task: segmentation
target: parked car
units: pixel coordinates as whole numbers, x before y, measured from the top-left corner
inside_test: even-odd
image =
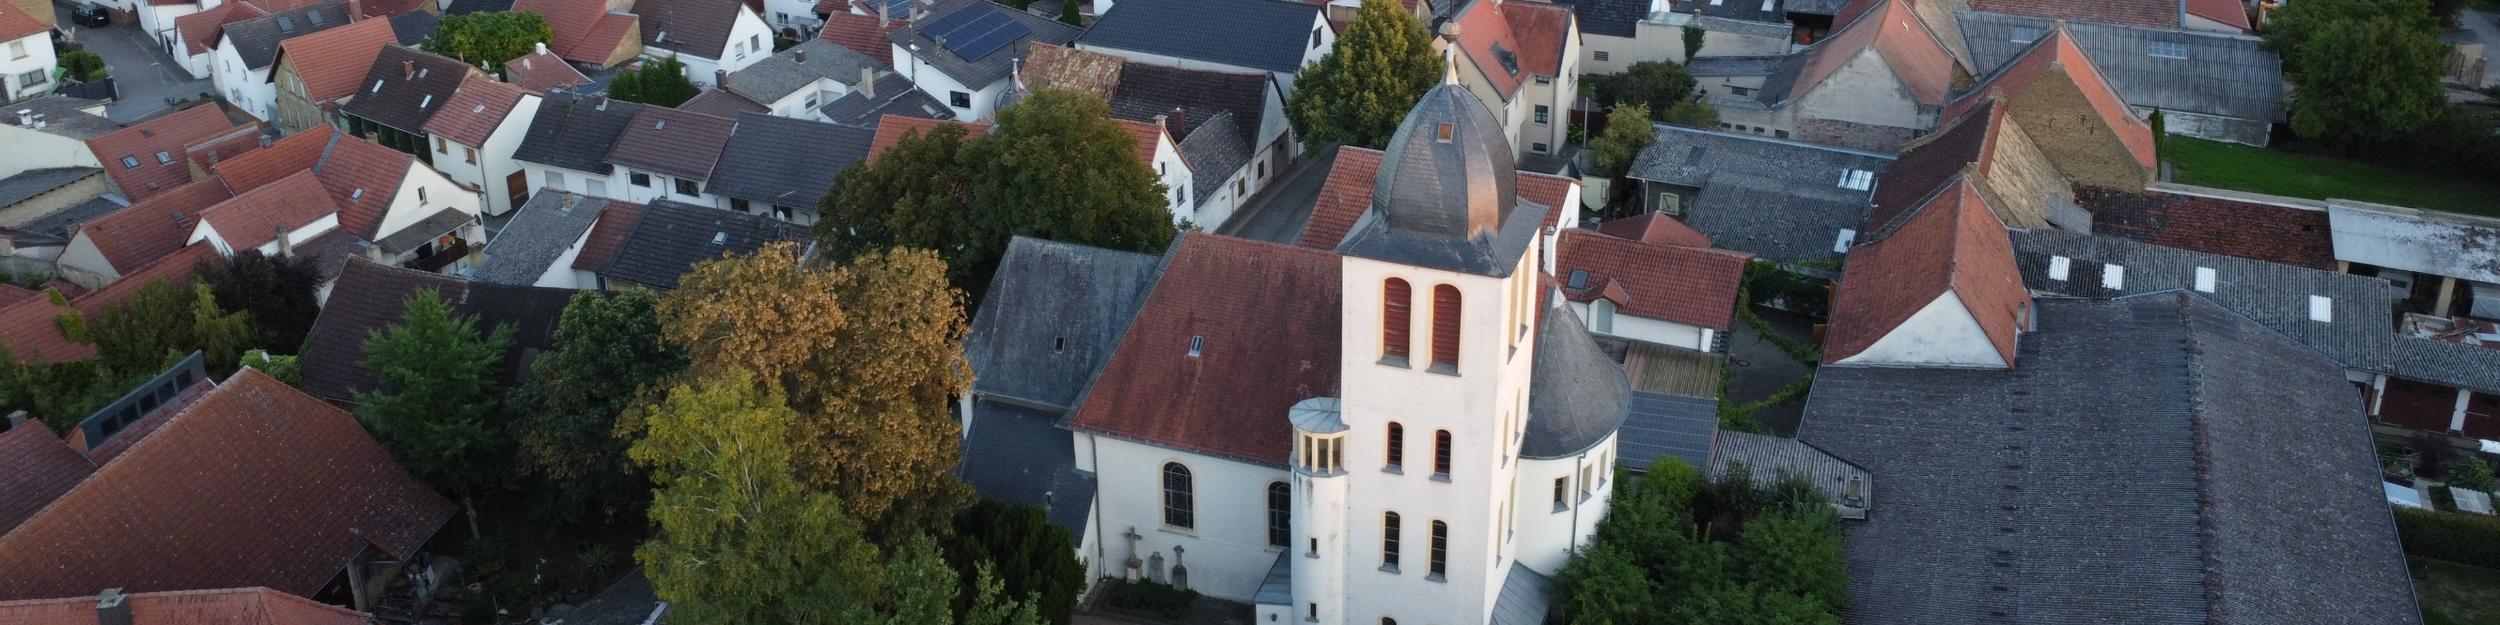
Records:
[[[74,23],[82,26],[95,27],[103,27],[110,24],[110,15],[105,7],[92,4],[80,3],[73,6],[72,11],[72,18]]]

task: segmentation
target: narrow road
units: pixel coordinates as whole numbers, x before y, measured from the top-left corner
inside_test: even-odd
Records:
[[[1280,180],[1252,197],[1223,224],[1215,229],[1216,234],[1287,244],[1296,243],[1330,171],[1336,154],[1336,146],[1331,145],[1305,153],[1302,159],[1292,168],[1280,174]]]
[[[145,118],[168,109],[167,99],[194,98],[215,89],[209,80],[191,78],[151,35],[143,31],[137,23],[115,23],[101,28],[66,26],[74,43],[103,57],[116,84],[118,99],[106,107],[106,116],[113,120],[127,123]],[[72,5],[55,2],[55,10],[64,24],[68,23]]]

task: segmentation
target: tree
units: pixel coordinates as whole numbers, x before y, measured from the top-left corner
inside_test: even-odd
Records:
[[[299,349],[320,311],[317,293],[322,278],[317,263],[310,256],[276,257],[264,255],[255,250],[242,250],[223,262],[204,261],[200,275],[218,301],[249,314],[258,332],[253,344],[283,353],[293,353]]]
[[[2395,21],[2406,29],[2436,33],[2441,29],[2428,8],[2426,0],[2310,0],[2291,5],[2273,13],[2268,18],[2264,35],[2265,45],[2282,56],[2287,76],[2297,73],[2304,59],[2299,58],[2298,51],[2319,34],[2327,24],[2342,22],[2382,19]]]
[[[439,489],[457,494],[466,506],[473,536],[479,535],[474,500],[476,491],[495,482],[502,474],[504,425],[502,390],[495,379],[513,332],[507,325],[481,336],[472,318],[454,315],[437,292],[423,289],[406,303],[402,322],[370,334],[364,345],[364,366],[377,376],[379,389],[355,394],[359,418],[411,473]]]
[[[608,92],[609,97],[620,100],[669,107],[674,107],[698,94],[700,90],[686,77],[683,63],[672,56],[641,62],[637,68],[617,72],[612,79]]]
[[[1443,78],[1444,60],[1432,47],[1432,38],[1423,23],[1393,0],[1364,0],[1331,54],[1301,72],[1286,107],[1289,118],[1308,146],[1334,142],[1379,149],[1391,138],[1417,100]]]
[[[956,250],[955,241],[969,233],[963,192],[970,174],[959,158],[972,141],[964,124],[936,124],[926,132],[910,131],[870,163],[847,168],[838,175],[834,188],[819,201],[821,218],[813,227],[824,252],[831,258],[844,258],[892,246],[939,250]],[[969,292],[987,286],[964,270],[968,264],[949,258],[950,277],[956,286]]]
[[[520,472],[540,479],[534,514],[540,518],[570,522],[592,508],[613,516],[637,505],[649,492],[625,452],[631,442],[616,431],[619,417],[638,404],[641,393],[684,368],[685,353],[662,339],[657,316],[658,296],[648,290],[628,290],[604,296],[587,291],[577,293],[567,305],[555,331],[555,347],[532,363],[533,378],[514,394],[520,410],[514,426]]]
[[[1060,9],[1059,20],[1073,26],[1083,27],[1084,25],[1079,7],[1079,0],[1060,0]]]
[[[2409,20],[2387,17],[2336,20],[2317,27],[2288,57],[2298,59],[2297,70],[2288,73],[2295,88],[2289,117],[2293,128],[2300,135],[2352,148],[2402,137],[2432,122],[2445,104],[2440,78],[2448,51],[2433,31],[2408,24]]]
[[[241,354],[252,346],[256,334],[248,312],[227,313],[220,309],[218,301],[206,283],[194,283],[191,287],[193,300],[191,324],[191,332],[205,363],[213,374],[221,376],[232,372],[240,363]]]
[[[1045,623],[1031,598],[1017,600],[992,573],[987,562],[979,563],[976,571],[959,578],[941,555],[937,542],[924,535],[918,535],[903,544],[890,555],[885,570],[886,587],[891,606],[882,614],[873,614],[866,610],[856,610],[846,622],[864,625],[917,625],[959,623],[966,625],[1041,625]],[[973,593],[963,594],[960,589],[968,583]]]
[[[946,260],[971,281],[958,283],[968,293],[984,288],[1013,235],[1024,235],[1089,246],[1153,253],[1162,251],[1176,234],[1164,187],[1151,167],[1137,158],[1135,139],[1109,116],[1109,106],[1098,97],[1077,90],[1037,89],[1029,98],[999,113],[990,135],[971,145],[964,158],[972,167],[966,199],[972,210],[966,234]]]
[[[288,355],[273,355],[263,350],[254,349],[245,353],[240,358],[239,366],[251,367],[281,382],[291,385],[301,384],[301,366],[296,356]]]
[[[198,347],[192,331],[194,327],[193,290],[178,289],[169,282],[158,280],[139,287],[130,299],[117,306],[106,308],[87,323],[87,339],[96,346],[99,360],[107,371],[117,374],[154,373]]]
[[[1688,24],[1682,27],[1682,42],[1684,54],[1684,63],[1690,63],[1704,46],[1706,41],[1706,31],[1697,26]]]
[[[1070,538],[1069,530],[1049,523],[1043,510],[1036,506],[984,500],[954,518],[955,538],[946,545],[946,556],[962,580],[973,583],[985,572],[994,571],[1007,596],[1032,596],[1040,615],[1054,625],[1070,624],[1075,600],[1086,582],[1084,565],[1075,558],[1076,546]],[[969,614],[975,606],[967,600],[956,609],[959,614]]]
[[[1553,580],[1554,596],[1558,598],[1553,608],[1562,622],[1571,625],[1646,625],[1660,621],[1655,607],[1660,603],[1657,585],[1624,549],[1608,544],[1598,543],[1576,553]]]
[[[1820,605],[1824,610],[1835,613],[1845,607],[1846,583],[1845,566],[1840,542],[1836,539],[1838,518],[1824,503],[1818,500],[1786,505],[1749,521],[1744,526],[1735,551],[1743,577],[1768,586],[1770,593],[1809,598]]]
[[[1698,83],[1681,64],[1665,61],[1645,61],[1631,64],[1626,70],[1603,83],[1609,92],[1604,99],[1613,106],[1638,103],[1646,105],[1653,115],[1663,115],[1678,103],[1690,100]]]
[[[1605,177],[1618,177],[1624,175],[1637,156],[1655,138],[1647,105],[1634,103],[1618,106],[1608,112],[1607,127],[1588,143],[1595,175]]]
[[[532,53],[537,43],[552,41],[552,30],[543,17],[536,13],[504,11],[461,14],[443,17],[431,38],[425,44],[426,51],[460,60],[474,66],[482,66],[499,73],[505,62]]]
[[[1823,491],[1800,476],[1788,476],[1766,487],[1758,486],[1741,465],[1710,482],[1679,461],[1658,462],[1638,485],[1619,486],[1591,544],[1556,574],[1553,594],[1558,618],[1569,624],[1661,623],[1679,625],[1738,623],[1837,625],[1847,583],[1836,518]]]
[[[644,412],[644,437],[630,448],[631,459],[647,469],[655,488],[649,515],[659,531],[635,551],[658,596],[676,605],[671,621],[693,625],[765,623],[817,624],[836,623],[875,601],[882,583],[876,550],[861,537],[859,524],[841,512],[842,504],[834,495],[803,488],[793,474],[792,430],[798,418],[770,382],[733,369],[669,389],[664,401]]]
[[[90,82],[99,81],[109,77],[109,68],[100,54],[85,50],[67,50],[58,55],[57,64],[68,78],[82,82]]]
[[[1688,100],[1677,103],[1657,119],[1666,123],[1697,128],[1716,128],[1720,122],[1716,108],[1701,102]]]

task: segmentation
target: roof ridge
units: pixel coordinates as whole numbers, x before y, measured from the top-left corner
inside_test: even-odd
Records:
[[[2211,457],[2213,441],[2207,427],[2207,400],[2202,358],[2204,343],[2192,310],[2194,296],[2184,291],[2175,291],[2168,307],[2175,310],[2182,335],[2181,357],[2191,414],[2188,422],[2190,457],[2195,478],[2194,486],[2199,569],[2198,574],[2202,592],[2204,618],[2208,622],[2224,622],[2217,613],[2221,604],[2220,597],[2224,590],[2220,584],[2215,539],[2220,530],[2212,509],[2215,496],[2211,488]]]

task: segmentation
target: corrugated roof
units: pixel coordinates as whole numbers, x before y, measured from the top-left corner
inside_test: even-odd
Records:
[[[2331,199],[2327,205],[2336,260],[2489,283],[2500,282],[2500,219]]]

